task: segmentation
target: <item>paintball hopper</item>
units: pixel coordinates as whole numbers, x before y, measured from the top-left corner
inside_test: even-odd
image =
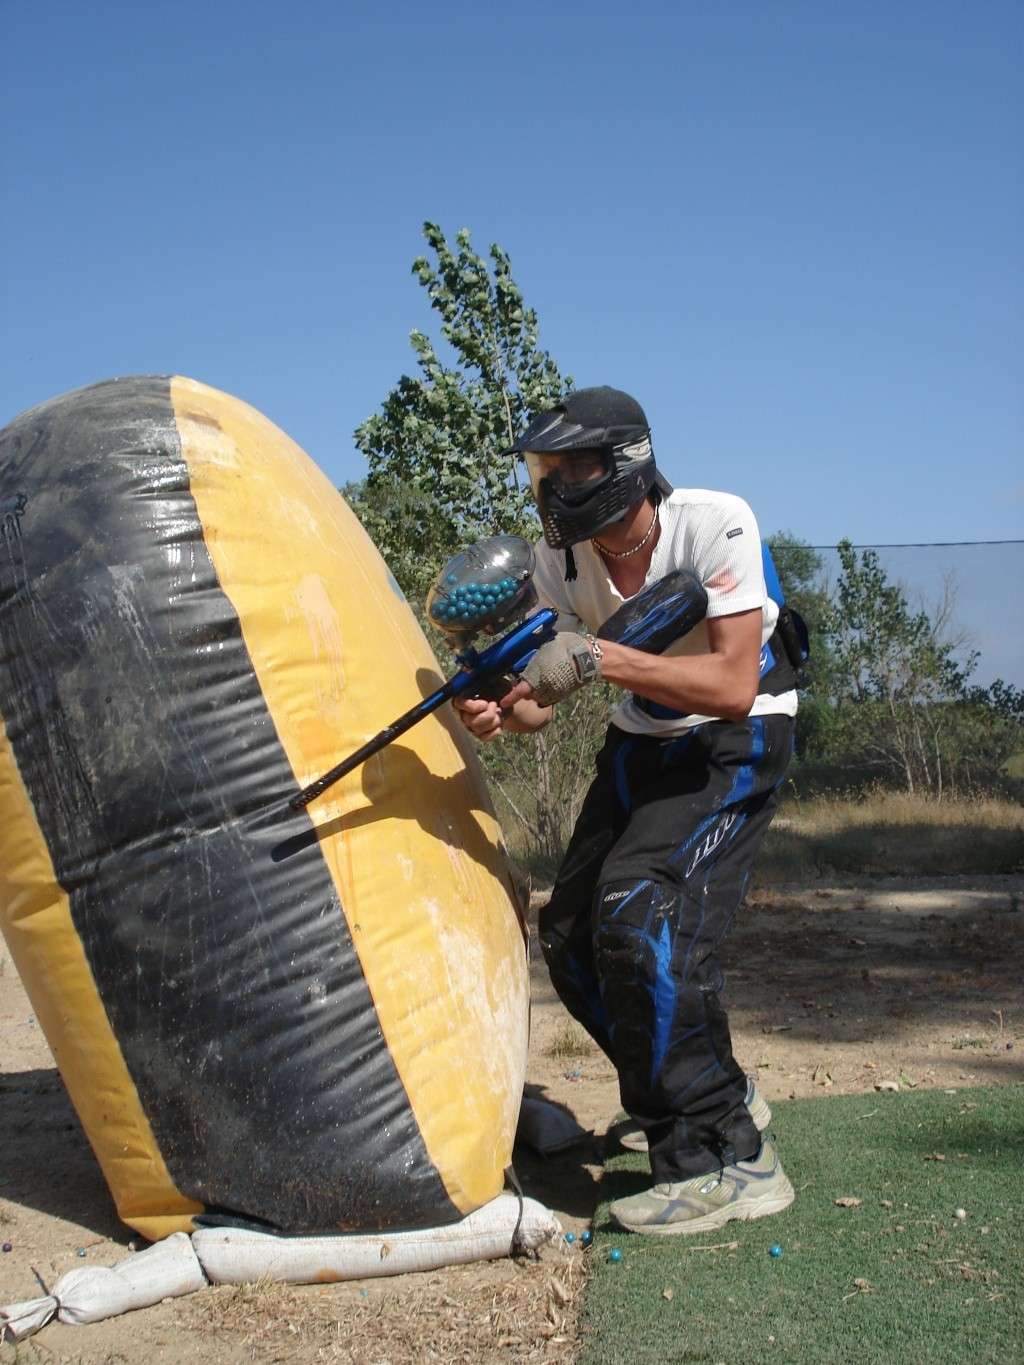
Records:
[[[532,579],[535,562],[534,549],[524,538],[513,535],[496,535],[480,541],[450,559],[437,576],[428,595],[426,607],[428,617],[456,648],[466,646],[477,634],[498,634],[534,609],[538,599]]]

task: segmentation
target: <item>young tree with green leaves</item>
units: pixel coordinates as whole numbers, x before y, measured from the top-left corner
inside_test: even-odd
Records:
[[[411,268],[441,320],[441,348],[417,328],[409,334],[419,370],[415,376],[403,375],[376,413],[356,428],[355,443],[368,460],[368,475],[360,491],[358,512],[407,595],[418,600],[440,563],[481,536],[504,532],[536,536],[538,525],[528,493],[519,486],[514,462],[502,454],[513,442],[530,412],[554,404],[572,385],[571,377],[562,375],[550,354],[539,347],[537,314],[525,305],[506,251],[492,243],[487,261],[473,251],[469,230],[460,229],[452,248],[438,224],[425,222],[422,232],[433,258],[418,256]]]
[[[833,662],[830,683],[834,722],[830,735],[832,755],[871,765],[883,779],[896,778],[907,791],[941,796],[950,790],[965,792],[999,784],[1006,760],[1021,744],[1022,699],[1019,690],[1000,682],[985,690],[969,684],[977,662],[977,653],[957,657],[963,641],[951,633],[952,592],[948,586],[944,600],[931,612],[911,610],[901,586],[889,582],[875,550],[856,551],[847,540],[837,547],[842,569],[827,617],[827,636]]]
[[[800,706],[796,723],[796,751],[800,760],[813,761],[828,753],[835,714],[831,701],[833,695],[835,663],[828,631],[831,618],[831,604],[822,557],[814,548],[791,532],[783,531],[766,536],[787,604],[801,615],[807,626],[810,640],[810,658],[801,678]]]
[[[422,605],[429,585],[444,561],[466,546],[492,533],[518,533],[533,541],[541,531],[531,496],[518,482],[515,461],[505,454],[533,412],[554,405],[573,385],[540,345],[538,320],[512,276],[509,256],[497,243],[490,246],[487,261],[472,250],[469,230],[460,229],[452,247],[437,223],[426,222],[422,231],[432,256],[418,256],[411,269],[441,319],[440,345],[416,328],[409,334],[419,373],[402,376],[376,413],[358,427],[354,441],[369,463],[367,478],[342,490],[376,544],[438,648],[443,642],[426,623]],[[603,735],[610,707],[606,689],[583,705],[571,707],[532,742],[487,746],[479,753],[503,816],[522,832],[517,841],[541,870],[556,862],[587,785],[592,756]]]

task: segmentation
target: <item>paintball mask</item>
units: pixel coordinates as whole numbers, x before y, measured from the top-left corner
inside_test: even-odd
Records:
[[[671,493],[671,485],[657,472],[646,418],[640,405],[631,396],[606,386],[571,392],[559,406],[536,416],[511,450],[525,459],[547,543],[561,550],[593,537],[604,527],[622,518],[627,509],[657,487],[661,494]]]

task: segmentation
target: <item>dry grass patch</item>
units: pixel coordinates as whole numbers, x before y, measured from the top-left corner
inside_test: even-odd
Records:
[[[807,800],[787,799],[770,829],[757,867],[760,884],[845,873],[872,875],[934,875],[1012,873],[1024,869],[1024,806],[1006,799],[936,799],[899,793],[875,793],[859,801],[825,796]]]
[[[585,1031],[572,1020],[566,1019],[561,1024],[545,1051],[547,1056],[557,1059],[578,1059],[587,1056],[594,1051],[594,1044]]]
[[[546,1362],[563,1365],[575,1360],[578,1351],[577,1320],[585,1275],[584,1258],[558,1245],[534,1261],[454,1268],[435,1274],[339,1285],[294,1287],[266,1281],[242,1286],[218,1286],[193,1298],[184,1327],[203,1338],[206,1358],[217,1357],[213,1337],[243,1347],[253,1361],[357,1362],[361,1365],[410,1365],[428,1362],[474,1365],[478,1362]]]

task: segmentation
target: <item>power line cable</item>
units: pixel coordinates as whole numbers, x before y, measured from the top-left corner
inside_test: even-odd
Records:
[[[976,546],[1017,545],[1024,544],[1024,539],[1007,539],[1003,540],[983,540],[952,542],[915,542],[893,543],[860,543],[850,545],[854,549],[929,548],[952,548]],[[807,548],[815,550],[835,550],[839,548],[839,544],[802,546],[797,542],[789,542],[795,548]],[[788,542],[784,542],[779,548],[786,548]]]

